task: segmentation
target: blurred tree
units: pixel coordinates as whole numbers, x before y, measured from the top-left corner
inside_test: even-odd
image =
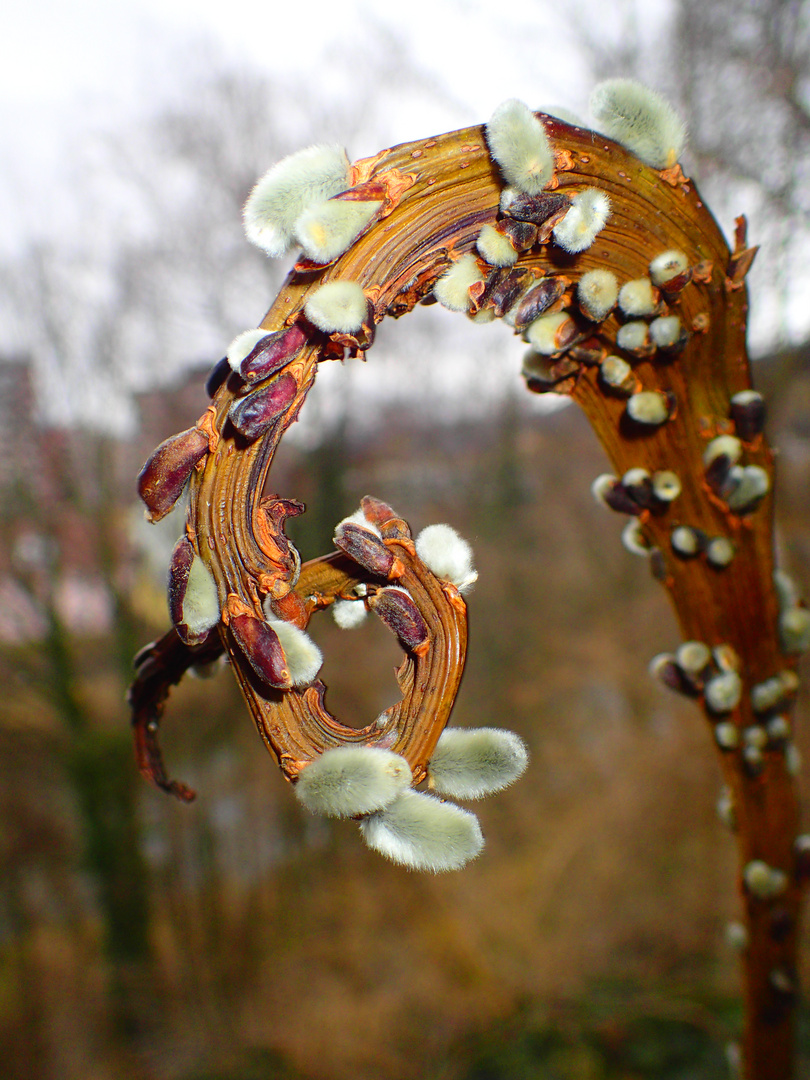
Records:
[[[810,217],[810,4],[805,0],[712,0],[669,0],[666,17],[651,27],[650,10],[633,0],[611,5],[610,18],[598,21],[586,16],[586,0],[580,0],[570,13],[597,79],[633,76],[659,89],[678,104],[689,128],[688,168],[729,233],[733,217],[744,211],[750,219],[749,239],[761,246],[751,281],[759,313],[752,328],[756,351],[772,353],[781,339],[806,340],[810,332],[802,290],[808,275],[807,235]]]

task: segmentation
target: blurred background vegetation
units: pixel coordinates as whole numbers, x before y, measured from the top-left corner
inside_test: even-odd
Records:
[[[453,95],[379,28],[347,105],[223,64],[191,79],[178,103],[116,133],[98,132],[69,162],[79,233],[32,238],[0,266],[4,323],[15,330],[0,360],[0,890],[0,1053],[8,1080],[406,1080],[586,1080],[723,1077],[725,1043],[738,1033],[737,969],[722,932],[737,910],[733,842],[714,815],[720,777],[702,717],[647,678],[647,659],[678,642],[675,620],[644,562],[620,548],[620,520],[592,502],[588,486],[605,461],[581,414],[525,393],[518,377],[522,349],[504,327],[473,327],[434,308],[383,327],[368,362],[325,368],[271,475],[272,489],[309,507],[289,528],[305,558],[331,549],[331,528],[368,492],[389,501],[415,528],[446,520],[472,541],[481,578],[469,599],[472,649],[453,723],[510,727],[528,741],[532,766],[515,788],[479,806],[488,847],[465,872],[434,878],[406,873],[365,850],[352,823],[329,823],[303,813],[262,746],[226,668],[207,681],[188,679],[171,698],[163,732],[169,768],[199,791],[189,807],[148,788],[136,773],[123,700],[135,651],[166,628],[165,567],[182,519],[147,528],[134,495],[134,476],[153,447],[204,411],[204,375],[236,332],[257,323],[283,275],[242,240],[239,208],[255,177],[281,155],[315,140],[395,142],[384,112],[392,94],[412,101]],[[743,206],[762,250],[752,282],[763,298],[755,379],[770,401],[769,435],[779,449],[778,520],[780,560],[806,588],[810,583],[810,350],[794,312],[806,299],[808,134],[810,125],[807,4],[680,1],[666,6],[669,65],[656,65],[655,40],[636,32],[633,3],[615,5],[614,37],[588,33],[590,7],[571,4],[572,27],[593,77],[634,71],[679,101],[693,129],[689,169],[726,225]],[[324,616],[312,627],[325,652],[329,707],[348,722],[364,723],[394,700],[396,649],[378,624],[340,633]],[[810,760],[806,689],[797,704],[798,742]],[[804,1066],[810,1071],[810,1043],[802,1028]]]

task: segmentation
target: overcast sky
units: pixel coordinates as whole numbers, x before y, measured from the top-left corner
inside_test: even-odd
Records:
[[[417,76],[401,86],[387,82],[374,120],[359,114],[351,131],[326,129],[313,137],[343,143],[352,159],[374,153],[383,147],[486,120],[502,99],[517,96],[536,106],[560,104],[583,109],[589,83],[573,30],[550,0],[512,0],[509,7],[466,0],[416,0],[397,6],[357,0],[287,4],[253,0],[32,0],[6,16],[0,54],[0,258],[12,261],[32,239],[48,241],[67,277],[56,285],[65,323],[62,344],[55,350],[39,339],[37,308],[22,322],[12,296],[0,297],[0,349],[10,355],[34,353],[38,385],[49,386],[48,400],[61,418],[82,411],[82,423],[100,417],[116,431],[131,431],[135,416],[126,387],[157,377],[165,377],[202,355],[217,359],[232,335],[259,318],[269,298],[266,288],[255,303],[242,296],[243,315],[219,330],[199,323],[200,307],[174,308],[175,339],[140,343],[137,368],[112,373],[97,368],[91,394],[84,374],[116,279],[108,271],[132,214],[118,208],[116,182],[132,171],[132,161],[123,161],[118,177],[110,172],[109,147],[125,147],[138,119],[164,112],[167,104],[194,105],[189,96],[201,79],[243,67],[284,85],[280,108],[305,87],[310,100],[338,103],[339,124],[355,121],[355,87],[366,64],[396,48]],[[74,266],[62,257],[74,247],[88,253]],[[118,359],[122,356],[120,325],[113,329]],[[140,317],[157,326],[156,314],[144,308]],[[113,142],[93,138],[98,133],[114,132]],[[571,0],[562,9],[569,12],[580,0]],[[300,140],[313,141],[312,133],[301,132]],[[90,171],[97,155],[102,171]]]
[[[334,66],[361,66],[368,25],[374,22],[390,26],[425,69],[443,73],[474,109],[492,107],[491,100],[526,89],[534,91],[563,78],[577,58],[565,41],[568,36],[560,5],[549,0],[514,0],[507,8],[474,0],[415,0],[398,7],[354,0],[285,5],[241,0],[121,0],[113,5],[103,0],[32,0],[8,18],[0,49],[0,93],[5,104],[70,102],[82,94],[109,96],[122,101],[143,88],[142,73],[149,72],[151,94],[157,96],[171,81],[169,72],[159,72],[166,55],[185,41],[193,48],[201,37],[210,37],[230,56],[276,74],[330,76]]]
[[[363,65],[371,35],[382,28],[401,43],[413,63],[446,89],[442,102],[400,100],[391,110],[387,144],[486,119],[501,100],[516,95],[536,107],[555,104],[582,110],[587,96],[587,74],[568,16],[576,4],[536,0],[511,0],[509,6],[474,0],[412,0],[406,5],[384,5],[362,0],[286,4],[246,0],[94,0],[32,0],[6,15],[0,43],[0,121],[3,131],[0,244],[36,225],[30,206],[59,192],[71,146],[90,128],[123,127],[138,113],[154,111],[178,92],[190,70],[226,60],[284,78],[292,88],[299,80],[327,95],[349,95],[354,74]],[[659,22],[667,0],[640,5],[650,25]],[[605,33],[611,32],[610,5],[597,4],[592,18],[605,20]],[[379,148],[348,147],[355,155]]]
[[[301,86],[316,100],[343,102],[335,114],[352,118],[353,87],[381,36],[395,43],[421,77],[401,88],[387,84],[383,110],[371,130],[361,115],[354,132],[328,131],[355,159],[403,141],[485,121],[502,100],[517,96],[535,108],[563,106],[586,117],[591,78],[575,19],[578,11],[590,36],[603,43],[617,40],[622,28],[617,13],[629,3],[588,0],[512,0],[507,5],[485,0],[411,0],[398,6],[362,0],[310,0],[306,4],[251,0],[32,0],[5,16],[0,58],[0,257],[16,254],[30,238],[49,234],[65,247],[77,235],[92,238],[93,221],[87,222],[88,196],[77,198],[72,168],[94,132],[112,131],[123,140],[137,119],[161,112],[167,104],[187,102],[194,78],[241,66],[281,82],[290,96]],[[635,0],[641,39],[658,37],[671,9],[669,0]],[[0,346],[17,353],[26,349],[27,339]]]

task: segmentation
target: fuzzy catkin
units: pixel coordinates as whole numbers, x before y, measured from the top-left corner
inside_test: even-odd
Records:
[[[395,862],[415,870],[425,870],[437,873],[461,868],[478,855],[484,846],[484,841],[477,818],[468,811],[425,794],[408,790],[404,792],[385,809],[364,819],[359,825],[365,841],[369,847]]]
[[[686,129],[684,123],[670,104],[658,93],[631,79],[613,79],[598,84],[591,93],[590,104],[591,112],[599,128],[604,134],[622,144],[648,165],[661,170],[674,165],[683,152],[686,140]]]
[[[314,205],[305,211],[295,224],[295,236],[309,258],[319,264],[329,263],[345,252],[369,224],[381,205],[380,201],[355,201],[331,199]]]
[[[552,229],[555,242],[568,253],[578,253],[589,248],[598,234],[605,225],[610,214],[610,201],[607,194],[594,188],[587,188],[573,196],[571,206],[563,219]]]
[[[190,634],[200,637],[218,623],[220,616],[218,593],[214,578],[200,557],[195,554],[190,566],[182,608],[182,616]]]
[[[337,145],[316,145],[300,150],[277,163],[256,183],[245,204],[243,218],[247,238],[272,257],[282,256],[293,243],[296,222],[308,208],[332,197],[348,188],[350,167],[345,151]]]
[[[497,163],[507,183],[521,191],[531,195],[539,194],[552,178],[554,170],[554,154],[549,140],[541,123],[524,103],[516,99],[511,99],[502,103],[495,111],[486,128],[486,139],[493,158]]]
[[[351,817],[377,812],[389,805],[410,785],[412,778],[410,767],[404,758],[386,749],[372,746],[343,746],[326,751],[302,771],[295,786],[296,796],[311,812],[330,817]]]
[[[462,799],[475,799],[501,790],[513,783],[524,771],[529,760],[524,742],[514,732],[486,727],[472,729],[446,728],[440,737],[429,764],[430,786],[439,794]]]

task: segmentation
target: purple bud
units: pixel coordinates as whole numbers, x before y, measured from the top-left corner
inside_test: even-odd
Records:
[[[507,205],[504,212],[510,217],[523,222],[529,222],[539,225],[545,224],[552,218],[559,219],[567,212],[571,205],[570,199],[562,193],[553,194],[544,192],[534,196],[521,193],[516,194]]]
[[[530,222],[521,221],[507,217],[498,222],[497,229],[509,238],[512,244],[519,253],[531,249],[537,241],[537,226]]]
[[[761,394],[752,390],[746,390],[735,394],[731,399],[731,416],[734,422],[737,436],[745,442],[750,442],[763,431],[766,417],[766,409],[765,402]]]
[[[577,375],[580,370],[580,365],[576,362],[565,356],[555,360],[548,356],[530,352],[524,359],[523,369],[522,373],[529,391],[540,394],[552,391],[559,392],[570,392],[563,388],[564,381]]]
[[[209,398],[213,398],[219,389],[227,380],[232,373],[231,367],[228,361],[227,357],[223,357],[212,369],[205,383],[205,389]]]
[[[336,529],[334,543],[353,560],[377,576],[388,577],[394,563],[394,554],[374,532],[350,521],[344,521]]]
[[[283,649],[276,633],[266,622],[247,613],[230,616],[229,627],[237,644],[258,677],[269,686],[280,689],[289,689],[292,684]]]
[[[181,640],[188,645],[198,644],[204,638],[197,638],[192,635],[193,640],[189,640],[183,618],[183,604],[187,587],[189,574],[195,553],[191,543],[185,535],[179,539],[173,550],[169,569],[168,602],[170,618]]]
[[[170,616],[180,641],[189,646],[196,646],[207,640],[210,632],[219,622],[220,614],[216,585],[213,578],[197,555],[189,539],[183,536],[176,544],[171,557],[168,585],[168,603]]]
[[[411,532],[409,526],[388,504],[368,494],[361,499],[361,507],[367,520],[377,527],[384,539],[411,539]]]
[[[396,636],[405,649],[409,651],[419,651],[429,640],[429,631],[426,623],[410,594],[400,587],[383,588],[368,598],[368,604]]]
[[[580,342],[578,342],[569,349],[569,357],[588,366],[595,366],[600,365],[606,356],[606,350],[598,338],[592,337]]]
[[[517,308],[514,320],[514,328],[516,333],[520,333],[562,296],[565,289],[565,282],[558,278],[550,277],[541,280],[525,294]]]
[[[306,333],[298,323],[277,332],[270,333],[259,341],[253,349],[241,362],[240,373],[246,381],[253,382],[265,378],[275,373],[297,356],[308,340]]]
[[[160,444],[153,452],[141,470],[137,480],[138,493],[147,508],[149,521],[156,522],[160,520],[173,509],[194,467],[208,452],[208,436],[195,427],[171,437]]]
[[[650,674],[670,689],[689,696],[695,696],[696,690],[685,679],[683,673],[672,654],[662,653],[653,658],[649,666]]]
[[[733,463],[730,457],[726,454],[717,454],[710,462],[706,468],[705,474],[708,485],[721,497],[727,495],[734,485],[729,486],[730,471]]]
[[[265,386],[250,393],[232,404],[228,415],[233,427],[249,442],[253,442],[266,432],[272,424],[289,406],[296,396],[298,385],[294,377],[289,374],[281,374]]]
[[[501,318],[516,302],[531,279],[530,271],[522,268],[509,270],[505,269],[500,269],[489,275],[486,288],[479,302],[479,306],[488,306],[492,308],[496,317]]]
[[[367,520],[378,528],[381,528],[389,520],[398,518],[398,516],[391,506],[382,500],[370,495],[365,495],[361,500],[360,504],[364,515]]]
[[[650,509],[657,504],[650,474],[644,469],[634,468],[625,473],[620,482],[633,501],[642,509]]]
[[[633,497],[633,493],[624,486],[621,481],[616,480],[612,486],[608,486],[601,494],[603,502],[616,512],[634,515],[639,515],[644,507]]]
[[[673,300],[685,287],[692,280],[693,274],[692,268],[688,267],[687,269],[665,281],[657,283],[666,296],[669,301]]]

